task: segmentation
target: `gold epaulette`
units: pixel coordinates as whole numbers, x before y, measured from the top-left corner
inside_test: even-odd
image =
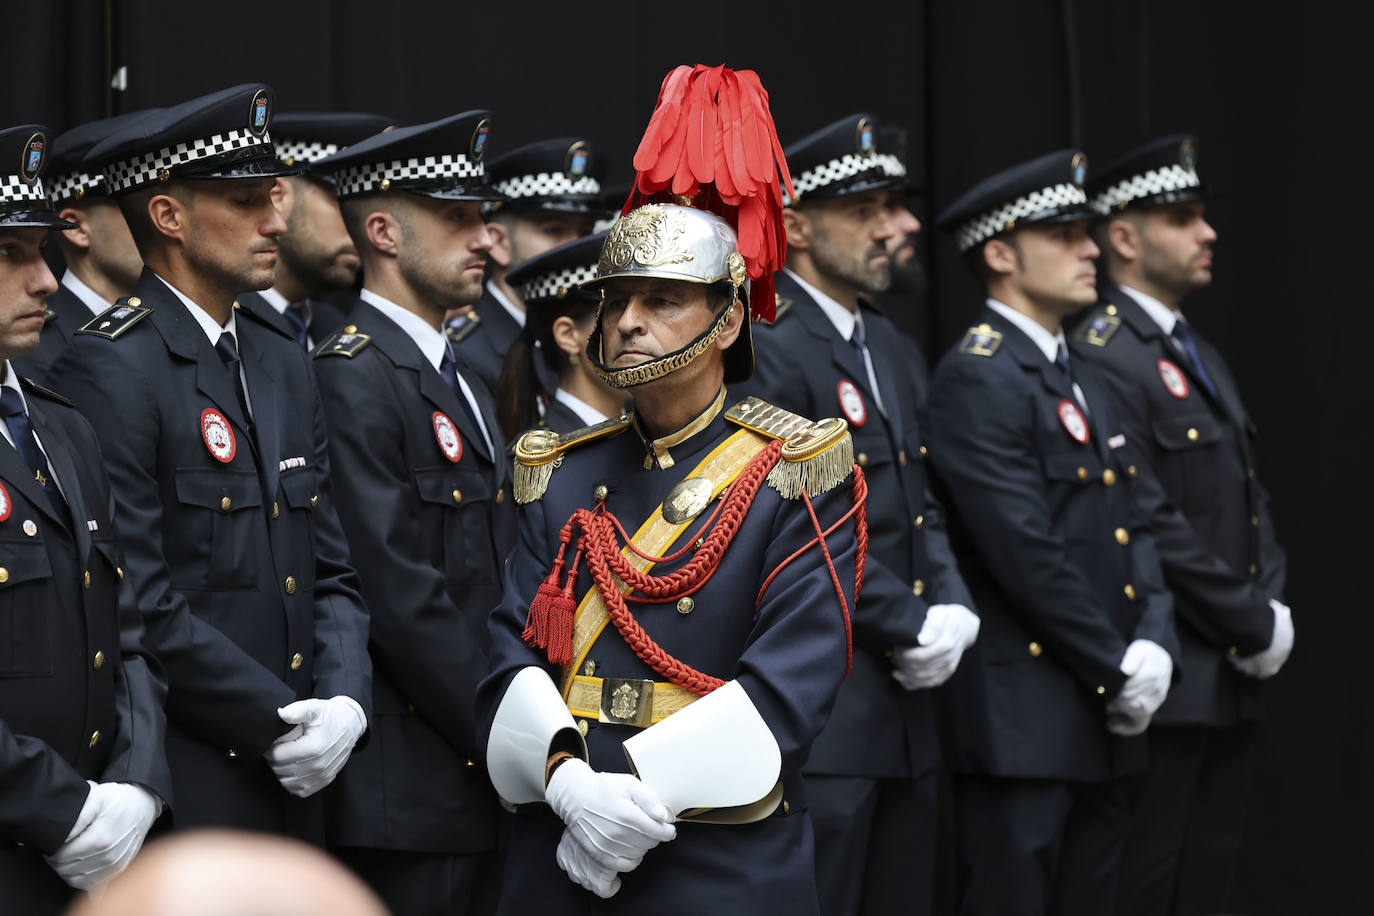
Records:
[[[1075,337],[1080,342],[1100,347],[1105,347],[1119,328],[1122,320],[1117,316],[1117,308],[1109,302],[1102,309],[1095,310],[1083,323]]]
[[[1002,333],[993,329],[986,322],[969,328],[959,347],[959,353],[988,357],[993,356],[1002,342]]]
[[[837,486],[849,477],[854,463],[852,438],[845,420],[835,417],[812,421],[751,396],[727,411],[725,420],[783,442],[781,459],[769,474],[767,482],[786,499],[797,499],[803,494],[818,495]]]
[[[116,339],[152,312],[151,308],[142,306],[139,297],[128,297],[109,308],[78,329],[75,333],[99,336],[112,340]]]
[[[460,343],[476,329],[481,322],[481,316],[474,311],[470,311],[465,314],[457,317],[446,326],[445,333],[453,343]]]
[[[545,428],[532,429],[522,434],[514,445],[514,468],[513,495],[516,503],[523,504],[540,499],[546,491],[554,469],[561,465],[564,454],[573,447],[619,434],[629,427],[632,421],[630,415],[622,415],[596,424],[561,434]]]
[[[367,346],[371,339],[370,335],[357,332],[355,328],[352,332],[346,330],[335,334],[323,342],[314,353],[314,358],[318,359],[327,356],[340,356],[351,358]]]

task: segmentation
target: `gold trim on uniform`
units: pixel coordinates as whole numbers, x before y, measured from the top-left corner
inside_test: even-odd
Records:
[[[992,329],[990,325],[985,323],[969,328],[959,347],[959,352],[988,357],[993,356],[1003,340],[1001,332]]]
[[[723,386],[711,405],[703,412],[685,426],[671,435],[651,440],[645,435],[636,418],[631,414],[634,427],[646,446],[647,453],[644,462],[644,467],[647,471],[656,465],[660,469],[670,469],[676,464],[669,450],[704,430],[722,410],[726,392]]]
[[[525,504],[541,498],[546,491],[554,469],[561,465],[563,454],[571,447],[620,433],[630,426],[631,417],[622,415],[593,425],[568,432],[561,435],[544,428],[530,430],[520,436],[514,447],[514,476],[512,494],[518,504]]]
[[[613,388],[622,389],[634,387],[661,378],[686,366],[710,347],[723,330],[734,309],[733,303],[723,309],[707,333],[696,342],[677,352],[625,369],[609,369],[598,365],[598,360],[589,360],[590,370],[602,381]],[[604,302],[598,305],[594,326],[600,327]]]

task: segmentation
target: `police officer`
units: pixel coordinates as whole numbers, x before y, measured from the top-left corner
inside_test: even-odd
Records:
[[[887,299],[895,303],[905,302],[910,307],[912,297],[924,292],[926,287],[925,271],[921,261],[916,256],[916,246],[922,225],[913,212],[911,198],[920,190],[909,170],[909,132],[900,126],[884,123],[879,126],[878,145],[875,157],[888,177],[896,182],[896,192],[889,196],[886,209],[893,224],[894,232],[887,245],[891,263],[890,267],[892,280]]]
[[[156,663],[141,645],[142,624],[131,588],[125,586],[121,546],[113,519],[110,486],[98,459],[100,444],[91,428],[66,399],[17,375],[13,359],[33,352],[45,323],[43,300],[58,287],[40,252],[48,231],[73,227],[50,210],[41,178],[50,143],[45,127],[26,125],[0,131],[0,160],[20,166],[4,173],[0,204],[0,432],[0,584],[4,597],[5,635],[0,647],[0,877],[7,912],[42,915],[61,912],[74,891],[107,881],[130,862],[171,793],[164,748],[163,684]]]
[[[504,599],[491,618],[493,670],[478,692],[490,772],[500,794],[518,808],[502,904],[504,913],[816,913],[810,824],[799,769],[829,712],[847,665],[847,618],[861,561],[850,510],[862,504],[862,482],[842,420],[814,423],[752,397],[728,408],[724,385],[746,380],[753,366],[745,275],[772,266],[760,255],[741,256],[734,228],[715,215],[692,207],[650,202],[621,218],[610,231],[592,284],[605,293],[585,356],[607,384],[634,392],[634,414],[565,434],[533,429],[516,443],[516,499],[521,503],[519,540],[508,564]],[[668,79],[686,93],[693,78],[717,79],[723,95],[742,83],[730,70],[683,67]],[[770,188],[741,199],[771,232],[781,218]],[[714,200],[715,191],[681,176],[699,201]],[[760,172],[778,175],[772,155]]]
[[[288,228],[278,240],[278,260],[273,286],[260,291],[247,291],[238,297],[239,305],[272,322],[295,339],[306,352],[345,324],[345,312],[324,295],[350,290],[357,281],[361,262],[357,251],[343,224],[334,187],[327,176],[315,170],[314,164],[353,143],[393,126],[391,120],[371,114],[329,113],[287,113],[273,118],[273,137],[277,155],[286,166],[301,168],[301,174],[278,177],[272,197]]]
[[[948,544],[940,507],[928,493],[918,408],[924,400],[928,374],[916,344],[873,305],[873,297],[889,288],[893,260],[889,244],[900,236],[889,209],[904,202],[904,177],[890,170],[877,142],[879,126],[872,115],[855,113],[788,146],[786,153],[797,195],[783,215],[788,235],[787,269],[775,277],[780,316],[774,326],[759,329],[757,350],[760,367],[748,389],[785,408],[810,417],[838,411],[850,424],[857,454],[874,496],[868,515],[870,550],[862,593],[854,615],[855,663],[829,723],[813,749],[806,771],[817,840],[817,877],[822,913],[930,912],[936,850],[937,767],[940,757],[931,690],[950,676],[978,632],[978,620]]]
[[[1151,535],[1131,506],[1132,473],[1121,451],[1127,441],[1092,370],[1067,357],[1061,320],[1094,300],[1096,246],[1089,236],[1082,153],[1063,149],[991,176],[957,198],[938,219],[953,234],[988,298],[977,323],[937,365],[928,402],[928,457],[948,499],[954,545],[982,618],[980,638],[948,684],[949,756],[954,776],[962,914],[1111,913],[1115,904],[1115,880],[1129,820],[1123,776],[1145,762],[1142,733],[1170,686],[1178,655],[1170,596],[1165,592]]]
[[[1135,820],[1124,857],[1119,912],[1125,914],[1202,914],[1225,910],[1242,838],[1257,723],[1262,714],[1259,682],[1280,670],[1294,642],[1291,614],[1283,599],[1286,566],[1269,511],[1268,497],[1255,472],[1254,431],[1234,377],[1218,350],[1194,332],[1179,307],[1187,295],[1209,284],[1216,233],[1204,218],[1208,190],[1196,171],[1197,143],[1190,135],[1173,135],[1132,150],[1093,180],[1088,193],[1103,218],[1095,230],[1106,276],[1101,299],[1071,340],[1074,357],[1095,367],[1126,436],[1125,455],[1139,475],[1131,491],[1157,536],[1165,579],[1175,598],[1184,677],[1158,712],[1150,732],[1150,766],[1139,787]]]
[[[501,370],[506,354],[525,323],[525,307],[518,289],[507,280],[507,272],[515,266],[555,246],[590,234],[601,209],[600,194],[605,165],[598,147],[584,138],[568,137],[540,141],[516,148],[490,161],[488,169],[493,186],[504,198],[489,205],[492,240],[489,277],[482,296],[467,314],[456,319],[449,328],[461,362],[467,364],[493,395],[499,391]]]
[[[329,480],[323,415],[306,356],[289,336],[232,304],[238,291],[272,284],[277,239],[285,229],[269,195],[280,171],[268,134],[274,94],[266,85],[246,84],[183,103],[134,122],[91,149],[86,170],[103,169],[108,192],[117,198],[147,266],[134,293],[81,328],[53,371],[99,433],[121,520],[141,535],[127,544],[127,568],[145,616],[148,642],[168,676],[168,751],[178,804],[177,827],[224,824],[321,840],[323,808],[311,796],[335,777],[366,728],[371,692],[366,643],[367,621],[336,514]]]
[[[48,169],[52,178],[44,183],[54,208],[63,219],[75,224],[75,228],[55,234],[66,268],[57,290],[46,299],[45,324],[38,350],[14,360],[20,374],[45,383],[49,369],[69,343],[76,329],[108,308],[114,300],[131,292],[144,266],[117,204],[104,192],[102,175],[83,172],[81,162],[91,146],[146,112],[136,112],[78,126],[54,139]]]
[[[606,235],[605,231],[552,248],[511,270],[507,281],[519,289],[526,308],[527,323],[509,351],[503,369],[498,411],[507,440],[512,440],[521,432],[538,424],[561,434],[620,415],[625,401],[624,393],[608,386],[593,371],[581,354],[593,329],[599,295],[581,285],[594,276]],[[544,378],[555,378],[558,384],[550,392]]]
[[[488,112],[476,111],[379,134],[319,163],[318,168],[334,176],[346,225],[363,259],[366,281],[342,331],[323,342],[314,361],[330,432],[330,452],[340,513],[370,609],[376,726],[371,745],[357,753],[329,796],[330,848],[375,888],[396,914],[488,913],[497,897],[501,868],[495,857],[497,804],[477,748],[472,698],[487,667],[485,620],[500,598],[501,563],[514,542],[514,510],[504,444],[486,391],[456,367],[442,324],[444,311],[480,296],[485,255],[491,244],[481,213],[482,202],[493,197],[474,149],[489,127]],[[417,177],[398,164],[429,159],[441,165]]]

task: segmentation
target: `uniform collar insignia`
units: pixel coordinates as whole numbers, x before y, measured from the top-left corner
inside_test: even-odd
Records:
[[[646,447],[644,466],[646,470],[656,466],[660,469],[668,469],[674,466],[675,462],[669,450],[681,444],[705,429],[721,413],[727,391],[722,387],[711,405],[703,412],[681,429],[667,436],[651,440],[645,434],[636,417],[632,420],[634,427]]]

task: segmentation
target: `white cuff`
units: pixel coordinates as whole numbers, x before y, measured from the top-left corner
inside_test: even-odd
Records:
[[[561,732],[570,729],[580,745],[580,755],[585,761],[587,754],[585,742],[559,692],[543,669],[531,666],[520,670],[511,681],[499,705],[491,727],[487,747],[487,767],[492,783],[500,797],[513,804],[526,804],[544,800],[545,771],[553,739]]]

